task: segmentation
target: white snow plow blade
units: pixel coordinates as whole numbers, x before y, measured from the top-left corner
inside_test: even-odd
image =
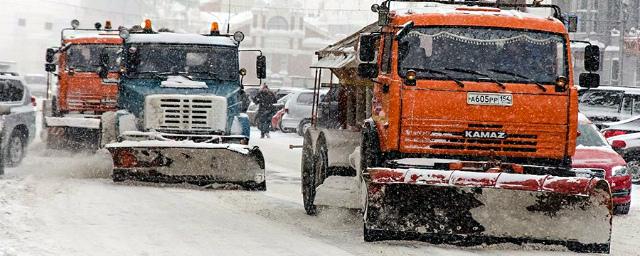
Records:
[[[533,243],[564,246],[573,251],[582,252],[608,253],[610,248],[611,226],[611,193],[607,182],[596,178],[558,177],[547,175],[534,175],[499,173],[480,173],[463,171],[388,169],[369,169],[370,176],[366,177],[367,185],[367,200],[364,231],[366,241],[387,240],[424,240],[437,243],[449,243],[463,246],[500,243]]]
[[[190,141],[126,141],[105,145],[112,156],[114,169],[113,174],[114,181],[135,180],[151,182],[176,183],[186,182],[198,185],[205,185],[217,183],[226,184],[226,183],[237,184],[251,190],[266,190],[264,160],[262,154],[258,148],[244,145],[232,144],[197,143]]]

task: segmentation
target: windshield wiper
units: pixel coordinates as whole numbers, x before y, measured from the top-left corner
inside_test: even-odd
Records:
[[[211,78],[217,80],[224,80],[218,77],[220,76],[217,73],[209,71],[196,71],[198,72],[193,72],[191,73],[198,74],[205,74],[209,76],[208,78]]]
[[[508,71],[496,69],[489,69],[487,70],[496,73],[508,75],[518,78],[524,79],[528,81],[527,82],[536,84],[543,92],[546,92],[547,91],[543,84],[540,83],[530,78],[523,75]]]
[[[459,86],[462,88],[465,86],[463,82],[457,79],[452,77],[448,74],[446,72],[434,69],[424,68],[402,68],[405,70],[413,70],[419,72],[427,72],[429,73],[442,75],[448,79],[453,81]]]
[[[157,73],[158,75],[167,76],[172,75],[176,75],[181,76],[190,80],[193,81],[193,79],[192,77],[188,75],[188,72],[184,72],[178,71],[176,72],[161,72]]]
[[[486,78],[487,79],[490,81],[495,83],[503,89],[506,89],[506,87],[503,83],[488,75],[474,70],[470,70],[458,68],[445,68],[445,70],[447,70],[457,72],[470,74]]]

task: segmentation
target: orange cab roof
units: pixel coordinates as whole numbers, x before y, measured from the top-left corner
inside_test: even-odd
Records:
[[[124,41],[119,36],[118,32],[110,31],[74,30],[68,30],[63,32],[63,43],[65,44],[69,43],[80,44],[120,44]]]
[[[404,11],[397,10],[395,18],[391,21],[394,26],[400,26],[412,20],[415,26],[475,26],[496,27],[520,29],[527,29],[552,32],[557,33],[567,33],[563,23],[553,17],[542,17],[531,14],[513,10],[501,10],[496,8],[465,6],[445,6],[441,5],[437,8],[427,7],[410,11],[402,10]]]

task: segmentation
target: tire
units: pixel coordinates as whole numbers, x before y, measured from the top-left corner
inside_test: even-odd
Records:
[[[279,125],[279,130],[283,133],[290,133],[290,130],[283,127],[282,122],[282,118],[279,122],[278,127]]]
[[[26,141],[26,135],[22,132],[18,130],[14,130],[11,134],[4,153],[5,158],[4,159],[4,167],[15,167],[19,165],[25,157]]]
[[[629,213],[630,209],[630,204],[632,203],[625,203],[627,204],[615,205],[614,208],[614,214],[617,215],[626,215]]]
[[[311,125],[311,120],[305,119],[300,122],[297,129],[297,134],[300,136],[304,136],[304,135],[306,131]]]
[[[315,165],[314,167],[316,156],[315,158],[311,136],[310,134],[306,134],[304,138],[303,147],[302,157],[301,172],[301,182],[303,199],[303,203],[305,211],[308,215],[314,215],[317,213],[317,209],[314,203],[316,191],[315,182]]]
[[[632,183],[637,184],[639,184],[640,182],[640,162],[638,159],[634,158],[632,159],[624,159],[627,161],[627,165],[629,168],[632,180]]]

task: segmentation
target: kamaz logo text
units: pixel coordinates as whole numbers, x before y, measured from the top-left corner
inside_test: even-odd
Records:
[[[507,138],[507,134],[505,132],[489,131],[465,131],[464,136],[465,138],[486,139],[505,139]]]

